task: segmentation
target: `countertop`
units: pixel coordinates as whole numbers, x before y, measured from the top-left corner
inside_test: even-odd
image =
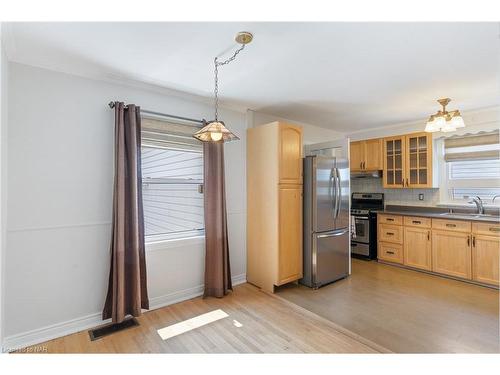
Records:
[[[500,223],[500,216],[496,213],[483,216],[477,216],[472,212],[458,212],[461,210],[454,210],[454,214],[449,214],[449,209],[430,207],[421,207],[399,206],[388,206],[383,210],[374,211],[378,214],[386,214],[408,216],[415,216],[453,220],[457,220],[481,222]]]

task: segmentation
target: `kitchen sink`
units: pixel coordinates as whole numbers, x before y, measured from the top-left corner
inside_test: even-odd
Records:
[[[440,214],[441,216],[456,217],[462,217],[481,218],[500,218],[500,216],[496,215],[488,214],[468,213],[454,213],[446,212]]]

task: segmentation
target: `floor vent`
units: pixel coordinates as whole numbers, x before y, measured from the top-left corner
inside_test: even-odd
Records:
[[[97,340],[101,338],[126,329],[134,327],[139,326],[138,321],[134,318],[129,318],[120,323],[115,324],[111,324],[101,327],[87,331],[89,332],[90,340],[93,341]]]

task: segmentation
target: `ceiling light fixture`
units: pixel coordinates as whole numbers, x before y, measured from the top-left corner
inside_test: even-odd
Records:
[[[451,100],[450,98],[445,98],[437,100],[442,106],[442,110],[440,110],[435,114],[430,116],[429,120],[427,122],[425,129],[426,132],[438,132],[436,131],[448,132],[455,131],[456,129],[465,127],[465,124],[461,115],[458,110],[446,111],[446,105],[448,105]]]
[[[225,142],[235,140],[239,140],[239,138],[228,129],[225,126],[224,122],[218,120],[218,67],[225,65],[233,61],[240,52],[244,49],[246,45],[252,41],[253,35],[249,32],[242,31],[238,33],[235,38],[236,43],[242,44],[240,48],[236,50],[232,56],[226,60],[222,61],[218,61],[218,56],[214,60],[215,86],[214,93],[215,119],[211,121],[192,136],[204,142],[218,142],[220,141]]]

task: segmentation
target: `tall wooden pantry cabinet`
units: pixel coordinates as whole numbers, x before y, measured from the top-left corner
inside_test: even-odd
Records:
[[[301,279],[303,267],[302,242],[302,196],[303,192],[302,157],[302,127],[282,122],[274,122],[252,128],[247,130],[247,281],[269,292],[274,292],[274,287]]]

